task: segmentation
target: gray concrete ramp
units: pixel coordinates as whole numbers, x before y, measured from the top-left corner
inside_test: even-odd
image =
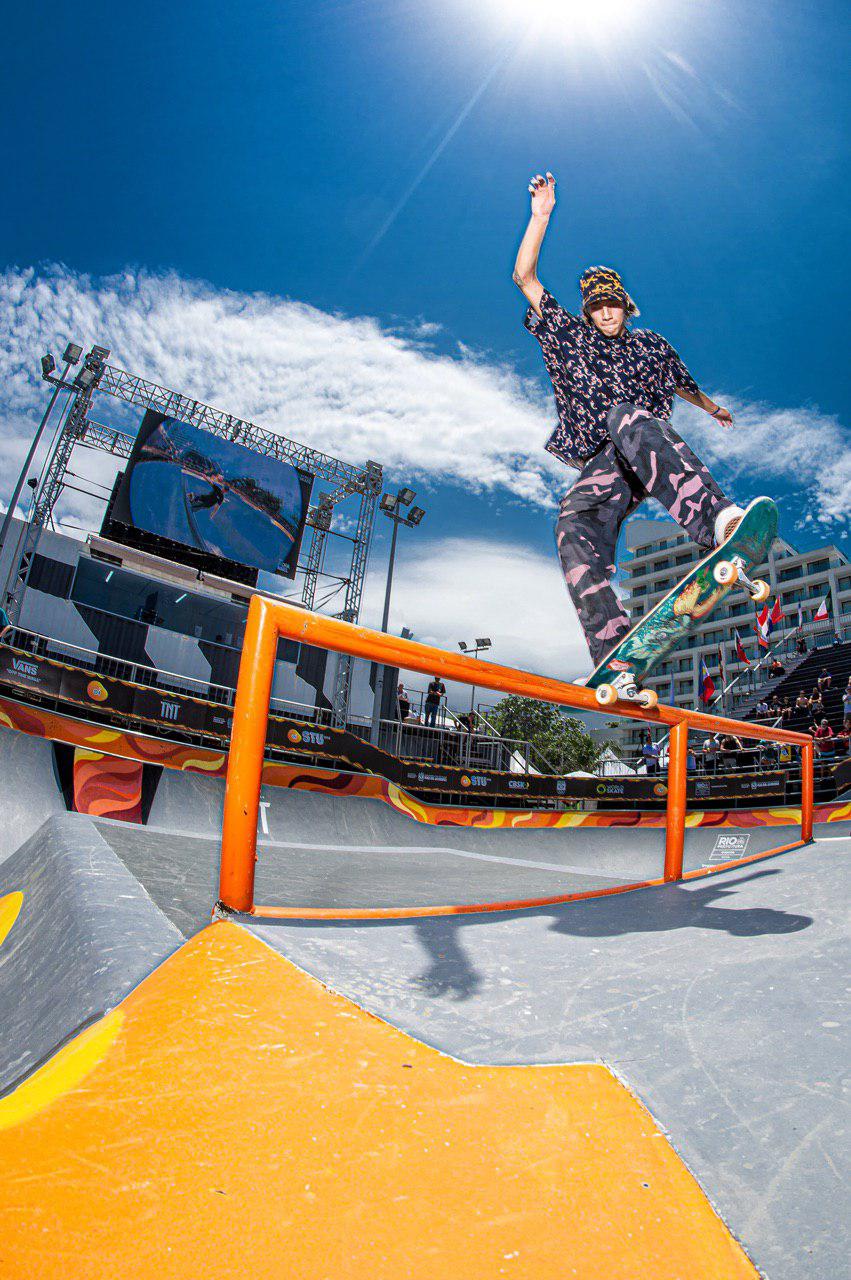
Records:
[[[33,834],[50,815],[67,812],[54,764],[52,743],[46,740],[0,726],[0,833],[0,864]]]
[[[0,899],[19,892],[24,899],[0,950],[0,1094],[7,1091],[82,1027],[115,1005],[183,941],[180,931],[166,918],[85,816],[67,814],[48,819],[30,839],[0,866]]]

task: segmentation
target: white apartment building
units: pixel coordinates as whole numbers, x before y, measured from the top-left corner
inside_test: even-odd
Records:
[[[782,538],[776,539],[767,562],[758,567],[754,576],[771,581],[771,600],[779,598],[785,622],[772,636],[772,642],[796,627],[800,602],[804,637],[838,628],[845,638],[851,637],[851,562],[848,554],[831,543],[801,554]],[[744,589],[736,588],[708,618],[694,626],[681,645],[656,667],[644,683],[658,692],[661,701],[668,702],[672,672],[674,679],[674,705],[698,708],[698,676],[701,657],[718,685],[719,648],[723,648],[724,669],[728,681],[745,669],[734,657],[735,629],[752,663],[760,656],[754,626],[756,608]],[[622,589],[626,594],[624,605],[635,623],[674,586],[700,556],[697,546],[673,523],[665,520],[635,519],[627,524],[624,535],[627,555],[623,563]],[[829,624],[813,624],[813,616],[825,596],[830,610]],[[633,746],[638,733],[628,730],[628,745]]]

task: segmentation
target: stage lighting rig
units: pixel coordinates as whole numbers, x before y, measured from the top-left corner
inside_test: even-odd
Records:
[[[110,353],[109,349],[94,345],[85,358],[83,366],[77,374],[74,380],[74,386],[79,390],[86,391],[94,389],[102,376]]]
[[[458,642],[459,648],[467,655],[471,655],[477,659],[480,652],[484,651],[492,647],[492,641],[488,638],[477,638],[474,645],[469,646],[463,641]],[[475,698],[476,688],[472,685],[471,690],[470,715],[470,723],[472,727],[475,710]]]

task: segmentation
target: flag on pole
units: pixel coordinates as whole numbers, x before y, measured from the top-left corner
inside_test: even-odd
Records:
[[[814,616],[814,622],[827,621],[829,616],[828,605],[828,597],[826,596],[820,604]]]
[[[769,627],[769,609],[767,604],[763,609],[756,614],[756,622],[754,628],[758,638],[759,646],[765,649],[769,647],[768,643]]]
[[[714,696],[715,690],[715,684],[710,675],[706,666],[705,659],[701,657],[699,672],[699,700],[705,704],[709,704]]]
[[[750,666],[751,665],[746,653],[737,629],[734,629],[735,641],[735,648],[736,658],[746,666]]]
[[[783,616],[780,604],[779,599],[775,598],[774,604],[768,619],[768,635],[770,636],[774,629],[783,622]]]
[[[800,631],[803,625],[803,621],[802,606],[799,600],[797,607],[797,630]]]

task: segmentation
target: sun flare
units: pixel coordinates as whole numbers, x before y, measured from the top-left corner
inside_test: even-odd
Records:
[[[614,35],[631,28],[648,13],[652,0],[479,0],[480,5],[503,19],[537,29],[553,38],[576,39],[586,36]]]

